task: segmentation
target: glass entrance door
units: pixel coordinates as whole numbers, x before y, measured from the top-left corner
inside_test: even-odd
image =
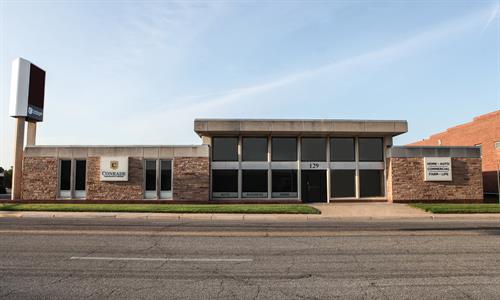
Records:
[[[303,170],[301,174],[301,194],[303,202],[327,202],[327,198],[326,175],[326,170]]]

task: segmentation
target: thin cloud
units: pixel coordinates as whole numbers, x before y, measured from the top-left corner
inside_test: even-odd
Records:
[[[200,108],[208,109],[213,108],[214,110],[225,105],[238,102],[247,97],[252,96],[281,87],[287,86],[303,80],[328,73],[336,73],[366,66],[390,62],[442,41],[442,39],[464,31],[479,25],[480,23],[490,11],[490,9],[477,12],[458,18],[437,26],[430,30],[418,34],[411,37],[385,47],[356,56],[339,61],[327,63],[321,66],[288,75],[271,81],[250,86],[216,93],[216,98],[212,94],[197,96],[183,97],[175,100],[177,107],[160,109],[158,113],[160,116],[173,114],[172,112],[179,113],[183,110],[188,111],[200,111]],[[192,99],[197,99],[201,101],[192,102]]]
[[[498,3],[491,9],[491,13],[490,17],[485,25],[482,30],[481,33],[482,34],[486,31],[497,17],[499,15],[500,9],[500,3]]]

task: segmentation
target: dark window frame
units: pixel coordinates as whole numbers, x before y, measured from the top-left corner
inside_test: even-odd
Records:
[[[303,162],[326,162],[328,153],[327,152],[327,145],[328,141],[326,137],[316,137],[310,136],[312,137],[301,137],[300,141],[301,145],[301,155],[300,160]],[[320,159],[314,159],[304,158],[304,141],[307,140],[323,140],[324,143],[322,151],[323,151],[323,157]],[[317,153],[316,149],[313,153]]]
[[[212,137],[212,161],[217,162],[221,161],[222,162],[235,162],[239,161],[239,157],[238,148],[240,140],[241,139],[237,136],[214,136],[216,137]],[[216,142],[219,139],[235,139],[236,141],[236,157],[233,159],[221,159],[217,158],[216,152],[217,147]]]
[[[330,142],[329,140],[330,146],[330,161],[333,162],[355,162],[356,160],[356,138],[354,137],[330,137]],[[352,159],[334,159],[335,148],[333,144],[335,139],[336,140],[351,140],[352,142]]]
[[[297,194],[294,196],[288,196],[284,198],[296,198],[299,196],[298,193],[298,170],[296,169],[272,169],[271,172],[271,182],[272,180],[271,189],[271,194],[272,198],[282,198],[285,196],[273,196],[273,194],[284,193]],[[278,182],[275,177],[278,173],[283,173],[283,174],[287,173],[286,176],[291,176],[291,180],[290,181],[291,185],[291,189],[287,190],[283,190],[277,191],[279,190],[275,189]]]
[[[241,151],[242,161],[255,162],[267,162],[268,160],[269,143],[269,139],[268,137],[260,136],[242,136],[241,141]],[[264,159],[249,159],[245,157],[245,141],[249,139],[265,139],[265,146],[266,144],[265,151],[265,155]]]
[[[69,199],[80,198],[75,194],[78,192],[84,192],[86,198],[88,175],[88,169],[87,158],[83,157],[83,158],[79,157],[73,158],[63,158],[58,158],[58,168],[57,172],[58,178],[57,186],[58,192],[58,197],[61,198],[71,198]],[[77,189],[77,162],[85,162],[84,175],[83,181],[84,189]],[[63,166],[63,162],[69,162],[69,181],[67,184],[69,185],[69,189],[62,189],[62,180],[63,172],[62,170]],[[68,197],[62,195],[62,191],[69,192]]]
[[[298,153],[297,148],[299,141],[298,142],[298,137],[288,136],[275,136],[271,137],[271,161],[276,162],[294,162],[298,160]],[[274,140],[276,139],[294,139],[295,141],[295,159],[291,160],[287,159],[276,159],[275,156],[275,149]]]
[[[361,162],[383,162],[384,160],[385,155],[384,140],[382,137],[359,137],[358,140],[358,161]],[[361,141],[364,140],[379,140],[381,141],[381,145],[380,149],[381,153],[381,158],[373,159],[363,159],[362,156],[363,155],[362,150]]]

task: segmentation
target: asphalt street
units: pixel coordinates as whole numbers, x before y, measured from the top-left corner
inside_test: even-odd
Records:
[[[231,221],[203,222],[145,220],[0,218],[0,299],[157,299],[330,299],[334,298],[375,299],[437,299],[498,299],[500,294],[500,222],[493,220],[451,220],[439,221],[427,220],[282,222],[256,222],[248,223]]]

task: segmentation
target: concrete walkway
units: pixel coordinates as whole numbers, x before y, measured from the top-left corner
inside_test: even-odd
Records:
[[[405,204],[373,203],[338,203],[334,204],[311,204],[322,212],[320,215],[294,214],[210,214],[146,213],[106,212],[41,212],[19,211],[0,211],[0,218],[95,218],[118,219],[147,219],[170,220],[181,220],[185,221],[194,220],[218,221],[216,220],[241,221],[295,221],[300,222],[330,220],[347,220],[351,219],[364,220],[389,220],[394,219],[403,220],[432,219],[481,219],[500,220],[500,214],[432,214]]]
[[[414,208],[406,204],[376,203],[344,203],[328,204],[324,204],[313,204],[312,206],[320,210],[323,216],[329,218],[403,218],[428,217],[433,215],[420,209]]]

